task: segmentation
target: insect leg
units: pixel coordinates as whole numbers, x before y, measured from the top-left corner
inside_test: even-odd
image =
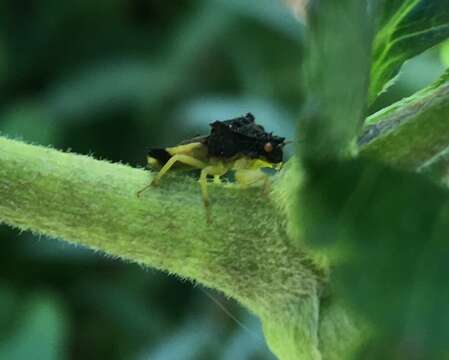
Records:
[[[202,169],[199,180],[199,182],[202,194],[204,206],[207,208],[209,206],[209,202],[207,185],[207,177],[209,174],[210,167],[205,167],[207,168]]]
[[[161,179],[164,174],[168,172],[173,165],[177,162],[179,162],[194,168],[202,169],[206,167],[205,163],[191,156],[187,155],[180,154],[176,154],[168,160],[166,164],[165,164],[154,178],[151,184],[156,186],[159,185]]]
[[[142,193],[149,189],[152,186],[158,186],[163,175],[170,170],[170,169],[176,162],[180,162],[187,165],[200,169],[206,167],[206,164],[203,162],[190,156],[181,154],[177,154],[170,158],[161,169],[158,173],[153,179],[150,184],[149,184],[137,192],[137,196],[140,197]]]
[[[207,183],[208,185],[207,178],[208,175],[213,175],[215,183],[220,182],[220,176],[224,175],[229,169],[221,163],[209,166],[202,169],[199,181],[203,198],[204,207],[208,207],[209,203],[208,196]]]

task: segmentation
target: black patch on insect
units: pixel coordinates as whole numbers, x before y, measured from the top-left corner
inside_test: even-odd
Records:
[[[207,147],[209,156],[225,158],[231,158],[237,155],[243,155],[252,158],[261,158],[273,163],[280,163],[283,159],[283,147],[285,138],[276,136],[271,133],[267,133],[262,126],[255,123],[255,118],[250,112],[244,116],[224,121],[216,121],[210,124],[211,128],[210,135],[205,138],[203,142]]]
[[[158,160],[162,167],[165,163],[169,162],[168,161],[172,156],[168,151],[162,148],[154,148],[149,150],[148,155],[149,156]]]

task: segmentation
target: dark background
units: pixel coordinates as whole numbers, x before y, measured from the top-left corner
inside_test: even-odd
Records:
[[[0,133],[10,137],[138,166],[145,166],[146,148],[172,145],[185,138],[208,132],[208,122],[238,116],[250,110],[267,129],[292,139],[295,121],[300,115],[302,101],[301,68],[303,28],[276,0],[120,0],[34,1],[0,0]],[[155,271],[108,258],[98,253],[0,226],[0,360],[45,359],[154,359],[158,360],[183,359],[273,359],[265,345],[258,321],[236,304],[213,292]],[[374,105],[372,111],[412,93],[437,77],[449,62],[449,48],[433,49],[408,64],[397,84]]]

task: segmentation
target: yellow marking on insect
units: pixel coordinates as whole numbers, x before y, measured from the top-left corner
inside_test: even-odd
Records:
[[[206,209],[208,222],[210,222],[210,214],[207,209],[209,206],[208,181],[208,176],[213,176],[213,181],[216,185],[222,183],[221,177],[231,170],[235,170],[235,181],[242,189],[254,186],[262,186],[267,189],[269,182],[269,176],[261,171],[262,168],[273,168],[274,165],[264,160],[258,159],[251,159],[243,157],[234,159],[230,161],[225,161],[214,158],[207,162],[199,160],[189,155],[182,154],[180,149],[172,150],[176,148],[170,148],[171,152],[175,154],[171,157],[159,171],[148,186],[139,191],[139,195],[150,187],[159,185],[162,177],[178,163],[201,170],[199,181],[201,191],[204,205]],[[156,159],[149,157],[149,165],[151,166]]]
[[[156,158],[149,156],[148,155],[147,160],[148,166],[152,169],[159,169],[161,166],[160,162]]]

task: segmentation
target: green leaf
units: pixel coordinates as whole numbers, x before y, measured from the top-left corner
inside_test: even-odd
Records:
[[[322,1],[311,2],[309,17],[307,57],[305,62],[306,88],[305,92],[308,96],[308,107],[307,112],[299,124],[301,135],[305,140],[299,152],[302,157],[314,159],[338,157],[343,154],[347,154],[353,140],[357,134],[364,118],[371,58],[371,47],[373,28],[372,22],[373,18],[368,10],[366,1],[354,0]]]
[[[379,30],[375,37],[373,49],[373,63],[371,71],[371,81],[369,95],[369,103],[373,102],[379,93],[386,90],[398,74],[403,63],[407,60],[419,54],[429,48],[443,41],[449,37],[449,0],[389,0],[383,2],[381,17],[379,23]]]
[[[449,337],[449,288],[447,283],[449,248],[446,243],[449,230],[449,196],[446,190],[436,186],[422,176],[390,169],[366,160],[353,160],[310,167],[307,182],[301,194],[303,202],[300,220],[304,225],[306,239],[315,246],[327,244],[326,249],[334,266],[333,277],[338,294],[348,302],[366,319],[374,326],[376,336],[366,349],[372,350],[359,357],[364,359],[377,358],[422,359],[439,358],[448,349]]]

